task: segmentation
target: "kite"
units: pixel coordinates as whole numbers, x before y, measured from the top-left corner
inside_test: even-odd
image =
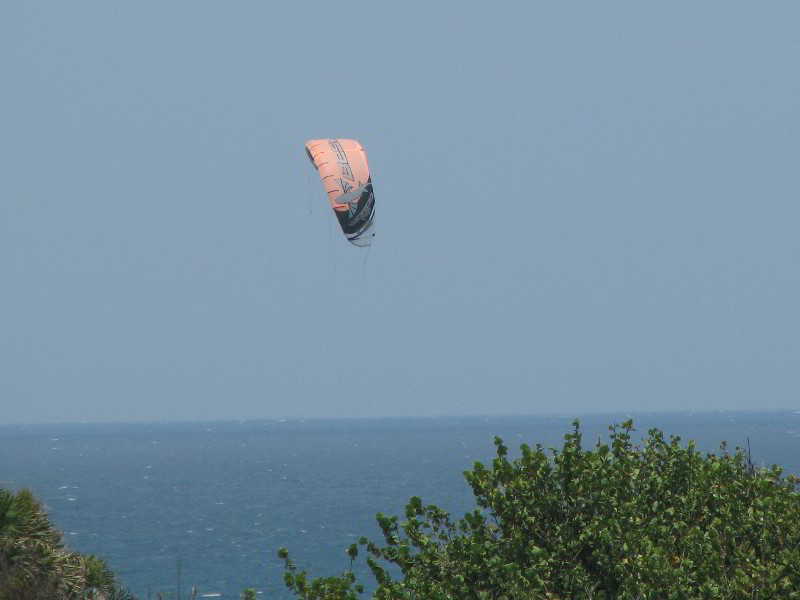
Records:
[[[375,202],[371,179],[365,151],[358,141],[345,139],[310,140],[306,145],[307,155],[318,172],[325,188],[331,205],[346,238],[356,246],[365,247],[370,245],[375,234],[374,222]]]

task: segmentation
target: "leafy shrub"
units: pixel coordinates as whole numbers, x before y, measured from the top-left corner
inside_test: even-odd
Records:
[[[660,430],[652,428],[639,447],[631,443],[632,421],[610,427],[610,446],[598,440],[593,449],[584,451],[578,421],[560,451],[521,445],[521,457],[511,462],[501,438],[495,438],[496,454],[490,469],[478,462],[464,476],[474,492],[477,507],[455,523],[446,512],[413,496],[406,506],[404,521],[378,513],[377,520],[384,537],[380,545],[361,537],[376,584],[374,598],[461,599],[621,599],[800,598],[800,497],[797,493],[797,477],[782,478],[781,468],[757,469],[739,447],[731,454],[723,443],[720,454],[700,455],[692,441],[682,448],[678,436],[666,441]],[[285,584],[299,598],[356,598],[362,590],[351,571],[339,576],[311,579],[294,565],[285,548],[278,553],[285,561]],[[353,560],[359,552],[354,544],[349,551]]]

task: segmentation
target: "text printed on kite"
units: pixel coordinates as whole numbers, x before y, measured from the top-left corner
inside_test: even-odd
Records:
[[[375,234],[374,220],[375,200],[369,168],[365,151],[358,141],[346,139],[320,139],[306,142],[307,155],[318,172],[328,195],[328,199],[345,236],[352,244],[362,247],[370,246]]]

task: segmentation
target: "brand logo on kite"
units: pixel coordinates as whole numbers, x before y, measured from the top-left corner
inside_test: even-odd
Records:
[[[329,145],[336,156],[341,175],[350,181],[354,181],[352,170],[345,152],[338,140],[333,139],[328,141]],[[347,193],[346,189],[343,193]]]
[[[351,186],[347,187],[348,192],[338,197],[336,201],[342,208],[342,213],[345,205],[347,207],[347,216],[348,222],[351,226],[368,219],[374,202],[374,194],[372,188],[371,181],[355,188]]]
[[[348,216],[350,217],[349,225],[354,226],[359,223],[368,219],[371,215],[374,202],[374,195],[370,185],[363,187],[360,194],[355,199],[348,202],[349,206]],[[356,212],[358,207],[358,203],[363,194],[368,194],[367,198],[360,212]]]
[[[345,181],[341,178],[340,177],[337,181],[341,187],[342,188],[342,192],[343,194],[347,194],[353,187],[351,184]]]

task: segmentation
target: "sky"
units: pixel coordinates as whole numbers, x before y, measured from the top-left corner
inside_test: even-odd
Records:
[[[1,2],[0,8],[0,424],[67,422],[619,412],[674,410],[792,409],[800,406],[800,71],[797,3],[487,2],[483,3],[297,2],[159,2]],[[377,238],[369,251],[346,243],[303,147],[309,138],[356,138],[366,148],[375,189]]]

